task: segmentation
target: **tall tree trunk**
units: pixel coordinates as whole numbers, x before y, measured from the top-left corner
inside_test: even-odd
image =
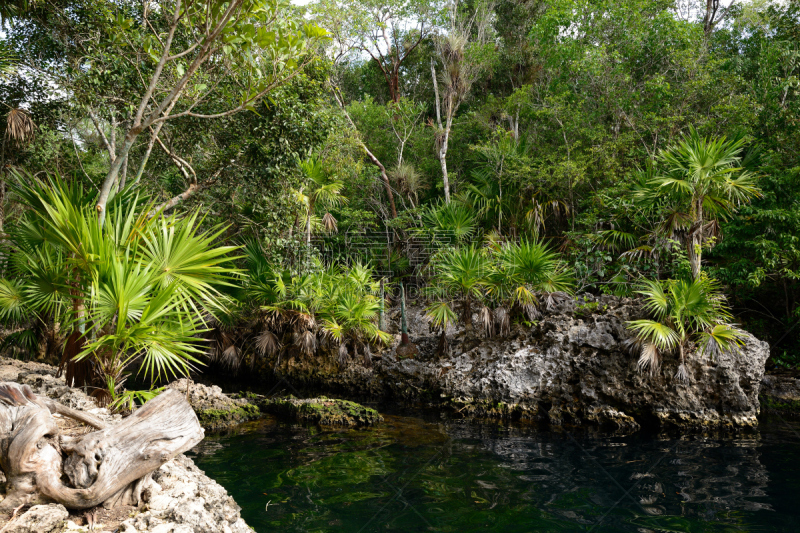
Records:
[[[443,147],[440,151],[438,156],[439,158],[442,171],[443,179],[443,184],[445,200],[446,203],[450,203],[451,200],[450,195],[450,188],[448,175],[447,164],[446,158],[447,150],[446,144],[447,142],[446,138],[447,134],[445,134],[445,139],[443,142]]]
[[[463,314],[463,318],[465,325],[465,331],[470,332],[473,330],[472,318],[471,309],[471,298],[468,293],[464,301]]]
[[[693,234],[690,243],[689,258],[691,269],[693,279],[698,279],[700,275],[701,270],[702,248],[701,250],[702,244],[701,239],[699,234]]]
[[[112,188],[116,184],[123,162],[125,161],[132,146],[139,134],[139,128],[132,128],[126,136],[122,149],[112,164],[102,186],[96,207],[98,214],[99,221],[101,228],[104,224],[106,213],[106,207]]]
[[[438,88],[434,59],[431,57],[431,69],[435,98],[435,106],[438,130],[437,133],[442,135],[442,139],[437,154],[442,169],[445,203],[450,203],[450,191],[446,160],[447,146],[449,139],[449,126],[446,130],[442,127],[440,98]]]
[[[311,219],[313,215],[313,211],[315,203],[311,196],[309,196],[309,207],[306,222],[306,243],[309,247],[311,243]]]
[[[704,226],[703,201],[702,197],[695,201],[695,221],[692,228],[690,239],[690,247],[688,253],[693,279],[698,279],[701,271],[702,251]]]
[[[0,175],[0,238],[4,238],[4,231],[5,209],[6,187],[6,182],[4,176]]]

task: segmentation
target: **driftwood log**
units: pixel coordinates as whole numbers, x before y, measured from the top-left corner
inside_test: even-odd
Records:
[[[28,386],[14,383],[0,383],[0,465],[7,478],[5,499],[0,502],[0,511],[9,511],[25,504],[57,502],[70,509],[86,509],[102,504],[109,506],[116,504],[139,505],[142,492],[150,482],[151,473],[177,455],[191,448],[202,440],[204,433],[192,408],[179,392],[169,389],[147,403],[117,425],[110,427],[94,416],[68,408],[49,399],[36,396]],[[88,424],[98,430],[78,437],[60,436],[54,413]]]

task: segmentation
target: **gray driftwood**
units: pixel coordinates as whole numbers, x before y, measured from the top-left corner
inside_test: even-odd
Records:
[[[0,504],[0,511],[7,511],[28,503],[57,502],[71,509],[86,509],[102,504],[109,506],[117,503],[138,505],[142,491],[150,481],[151,473],[177,455],[191,448],[202,440],[204,433],[192,408],[179,392],[169,389],[146,404],[117,425],[110,427],[92,415],[71,409],[45,398],[37,397],[28,386],[14,383],[0,383],[0,465],[7,478],[6,497]],[[60,436],[54,413],[83,422],[99,430],[79,437]]]

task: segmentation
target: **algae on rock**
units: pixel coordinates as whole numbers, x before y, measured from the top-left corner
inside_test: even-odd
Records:
[[[376,410],[366,407],[352,401],[321,397],[309,399],[298,399],[292,398],[264,400],[260,405],[262,411],[301,422],[314,423],[322,425],[353,426],[373,426],[382,422],[383,418]]]

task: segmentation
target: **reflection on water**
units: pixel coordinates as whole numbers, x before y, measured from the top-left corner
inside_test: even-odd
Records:
[[[327,430],[279,423],[270,419],[246,425],[235,435],[209,437],[190,454],[202,469],[224,486],[242,507],[243,518],[259,532],[277,531],[354,532],[399,531],[484,532],[563,531],[702,532],[800,531],[800,423],[766,419],[758,432],[739,436],[646,436],[612,437],[564,430],[557,431],[390,415],[380,428]]]

